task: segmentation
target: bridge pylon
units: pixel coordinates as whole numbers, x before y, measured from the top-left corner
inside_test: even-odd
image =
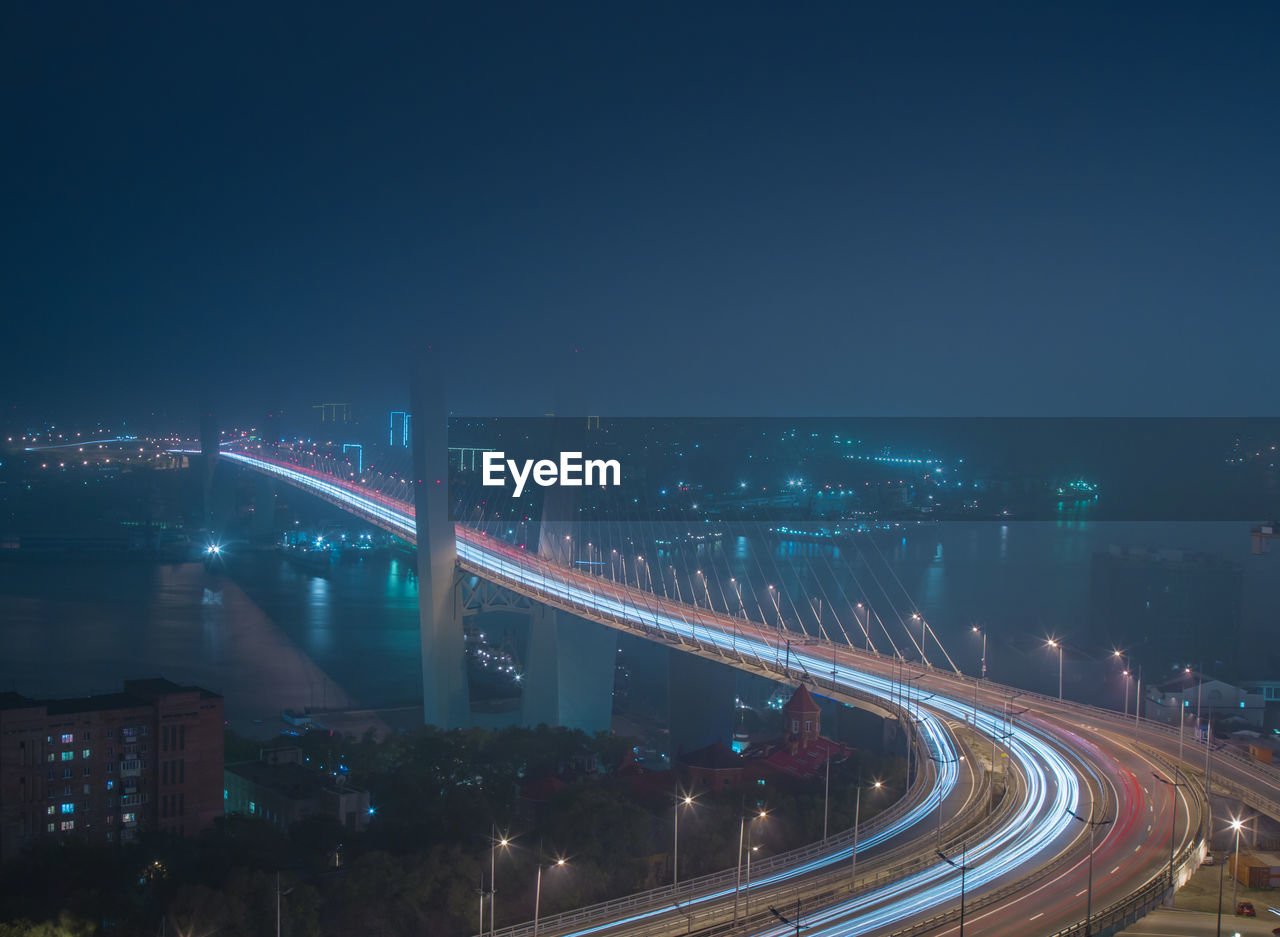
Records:
[[[448,495],[448,423],[442,393],[433,380],[423,378],[415,380],[411,392],[412,421],[411,448],[413,457],[421,651],[422,657],[425,723],[445,729],[464,728],[471,724],[462,611],[455,586],[456,542]]]

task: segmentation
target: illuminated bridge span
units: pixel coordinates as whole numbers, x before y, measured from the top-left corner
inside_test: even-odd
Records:
[[[1178,732],[1104,710],[1027,693],[987,681],[920,667],[904,677],[905,661],[813,638],[797,649],[779,630],[574,570],[460,524],[453,526],[460,574],[482,578],[535,602],[753,673],[793,682],[801,678],[852,705],[878,701],[887,713],[909,712],[932,759],[927,790],[877,828],[859,848],[857,882],[847,873],[852,846],[837,836],[824,848],[772,866],[751,885],[751,911],[739,920],[734,883],[718,875],[542,920],[540,935],[717,933],[790,934],[769,912],[767,904],[801,898],[806,932],[823,935],[916,934],[953,931],[960,913],[961,874],[956,869],[963,862],[966,924],[972,934],[1012,936],[1108,934],[1155,906],[1188,877],[1202,858],[1209,825],[1202,794],[1209,773],[1182,761]],[[413,504],[315,470],[248,451],[227,451],[220,456],[299,487],[415,544],[417,527]],[[984,822],[956,831],[908,838],[955,788],[963,773],[989,772],[1006,758],[1016,796]],[[1223,757],[1211,772],[1213,782],[1250,792],[1258,807],[1280,817],[1280,775]],[[861,850],[900,836],[903,844],[865,862]],[[987,741],[962,749],[955,734],[962,730]],[[1014,696],[1024,708],[1015,721],[1004,712]],[[1109,821],[1090,842],[1088,819]],[[499,930],[506,937],[523,937],[531,926]],[[1084,923],[1087,902],[1094,916]]]

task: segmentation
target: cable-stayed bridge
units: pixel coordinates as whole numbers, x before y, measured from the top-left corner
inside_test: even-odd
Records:
[[[539,934],[791,933],[767,908],[799,900],[806,932],[830,935],[956,933],[961,915],[961,861],[964,866],[964,912],[969,933],[999,935],[1109,934],[1166,898],[1198,865],[1216,820],[1208,814],[1206,789],[1225,791],[1280,819],[1280,773],[1221,753],[1161,725],[964,676],[926,663],[927,624],[921,623],[920,661],[872,648],[869,615],[860,621],[867,647],[805,634],[783,627],[777,596],[756,603],[758,609],[778,608],[778,626],[751,619],[739,593],[737,614],[728,601],[717,610],[704,580],[705,604],[675,581],[675,596],[644,585],[637,568],[609,578],[548,551],[535,551],[453,520],[444,502],[445,479],[425,476],[399,496],[306,464],[297,455],[252,447],[229,447],[219,457],[309,492],[419,547],[427,714],[442,724],[459,713],[460,632],[452,637],[463,595],[480,595],[479,582],[520,597],[536,607],[664,644],[681,652],[789,683],[803,682],[833,699],[881,712],[907,726],[921,767],[904,799],[865,834],[855,853],[852,831],[764,864],[743,897],[741,883],[721,874],[541,920]],[[1007,772],[1009,796],[988,814],[982,798],[999,765]],[[534,933],[531,923],[498,931],[510,937]],[[1109,821],[1090,846],[1090,824],[1080,820]]]

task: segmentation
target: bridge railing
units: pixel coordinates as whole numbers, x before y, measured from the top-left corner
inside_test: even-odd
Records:
[[[1140,918],[1167,899],[1170,894],[1170,872],[1166,867],[1125,897],[1091,916],[1088,922],[1081,920],[1055,933],[1052,937],[1083,937],[1088,932],[1094,937],[1109,937]],[[965,905],[966,914],[989,908],[1010,897],[1025,892],[1028,887],[1065,865],[1078,861],[1081,848],[1066,851],[1049,865],[1038,868],[1028,876],[994,891],[986,893]],[[890,937],[919,937],[959,920],[960,910],[958,906],[895,932]],[[1175,859],[1174,882],[1184,882],[1203,860],[1205,843],[1198,839],[1188,844]]]
[[[265,455],[260,445],[256,450],[235,453],[242,461],[268,471],[286,469],[307,477],[312,489],[317,490],[322,485],[339,487],[373,503],[374,510],[365,514],[375,522],[386,521],[381,512],[396,511],[411,519],[414,511],[411,497],[402,500],[377,490],[355,484],[332,473]],[[1042,704],[1113,722],[1124,722],[1128,717],[1111,710],[1014,688],[983,679],[982,685]],[[1229,746],[1220,752],[1221,756],[1274,785],[1280,786],[1280,768],[1255,761]],[[848,644],[837,644],[825,638],[809,636],[806,632],[803,645],[828,648],[881,663],[894,658]],[[693,608],[692,619],[701,621],[711,618],[718,627],[741,628],[749,622],[712,609]],[[632,600],[637,608],[671,605],[670,600],[659,600],[655,593],[641,589],[634,590],[624,583],[620,592],[648,596],[649,600]],[[933,668],[927,664],[917,664],[921,672],[970,684],[974,678]],[[1151,731],[1173,734],[1178,729],[1146,719],[1139,724]],[[699,642],[694,632],[693,642],[721,656],[726,656],[720,644]],[[777,645],[764,630],[751,628],[752,637]],[[412,532],[400,525],[395,532],[412,540]],[[758,663],[768,671],[767,660],[758,659]],[[687,610],[687,603],[678,603]],[[525,554],[526,561],[534,558]],[[341,506],[350,507],[345,501]]]
[[[667,937],[676,929],[706,937],[731,932],[750,933],[753,927],[773,920],[768,905],[786,906],[800,900],[807,909],[824,908],[885,886],[936,865],[932,843],[922,850],[918,843],[906,843],[886,852],[879,852],[866,862],[875,870],[859,875],[856,885],[852,879],[852,869],[843,863],[817,874],[770,884],[752,883],[751,888],[740,891],[736,916],[730,886],[720,900],[668,906],[650,922],[627,927],[628,937]],[[980,821],[976,828],[966,820],[959,831],[948,825],[949,832],[943,843],[944,850],[957,848],[961,837],[982,835],[1008,819],[1002,812]],[[532,934],[532,924],[505,929],[525,937]],[[539,933],[547,932],[547,918],[539,924]],[[1007,803],[1011,811],[1014,806],[1011,798]]]
[[[551,934],[569,927],[618,917],[628,912],[642,912],[664,907],[675,910],[709,892],[734,886],[737,881],[737,867],[686,879],[675,886],[669,885],[540,918],[539,932]],[[753,862],[753,877],[765,878],[823,856],[838,853],[853,844],[854,830],[850,828],[828,838]],[[902,798],[861,825],[858,838],[863,843],[899,819],[923,799],[931,772],[922,770]],[[532,923],[524,922],[497,929],[494,937],[521,937],[532,932]]]
[[[778,666],[782,648],[781,637],[751,623],[710,609],[690,608],[682,602],[679,608],[647,591],[611,582],[609,601],[623,603],[623,616],[618,616],[601,607],[597,598],[593,612],[597,617],[608,616],[620,625],[631,629],[635,624],[624,612],[628,597],[637,612],[642,609],[652,613],[660,608],[666,616],[678,616],[690,627],[689,635],[641,625],[646,633],[656,631],[666,640],[697,648],[700,652],[728,659],[736,659],[740,666],[748,661],[734,647],[731,654],[721,643],[701,641],[697,635],[697,627],[731,629],[736,636],[739,629],[774,650],[774,666],[753,652],[755,663],[762,671],[792,676],[791,668]],[[1127,717],[1111,710],[1024,691],[1018,691],[985,681],[981,684],[958,673],[954,675],[925,664],[917,669],[937,679],[972,687],[1011,689],[1013,697],[1035,702],[1050,710],[1066,711],[1115,724],[1127,722]],[[1238,766],[1274,785],[1280,779],[1280,773],[1244,757],[1228,748],[1222,755]],[[879,654],[805,635],[804,647],[824,647],[872,660],[883,666],[888,659]],[[347,485],[342,479],[330,476],[322,479],[324,483],[346,487],[374,502],[373,513],[392,509],[390,498]],[[1135,715],[1135,727],[1171,738],[1179,732],[1176,728],[1149,720],[1141,721]],[[563,604],[544,590],[544,600],[556,605]],[[319,479],[313,479],[313,487],[318,487]],[[819,657],[822,652],[806,651]],[[528,588],[528,583],[519,583],[521,588]],[[486,576],[493,574],[488,570],[482,570]],[[393,508],[403,511],[407,506]],[[788,644],[788,658],[792,652]]]
[[[748,934],[777,924],[769,904],[788,909],[800,901],[802,913],[809,915],[846,902],[937,866],[933,843],[929,842],[923,847],[918,843],[905,844],[890,852],[875,856],[876,870],[854,884],[842,870],[774,889],[759,895],[753,893],[750,914],[745,905],[737,923],[727,917],[726,910],[709,908],[689,916],[686,922],[690,933],[696,932],[701,937],[717,937],[731,933]],[[976,824],[962,823],[960,829],[952,829],[940,845],[943,850],[954,853],[963,841],[971,843],[1003,825],[1016,809],[1016,798],[1009,797],[1002,802],[1000,810]],[[671,921],[654,921],[652,926],[628,930],[628,937],[658,937],[672,933]]]

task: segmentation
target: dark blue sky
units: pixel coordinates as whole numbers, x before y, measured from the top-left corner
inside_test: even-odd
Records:
[[[4,343],[0,401],[25,413],[114,417],[160,406],[179,411],[210,395],[230,417],[338,398],[377,405],[404,399],[412,348],[433,345],[456,411],[759,414],[1274,414],[1280,368],[1280,55],[1280,7],[1272,3],[924,4],[456,4],[365,10],[363,5],[208,4],[176,10],[98,5],[7,4],[1,24]]]

